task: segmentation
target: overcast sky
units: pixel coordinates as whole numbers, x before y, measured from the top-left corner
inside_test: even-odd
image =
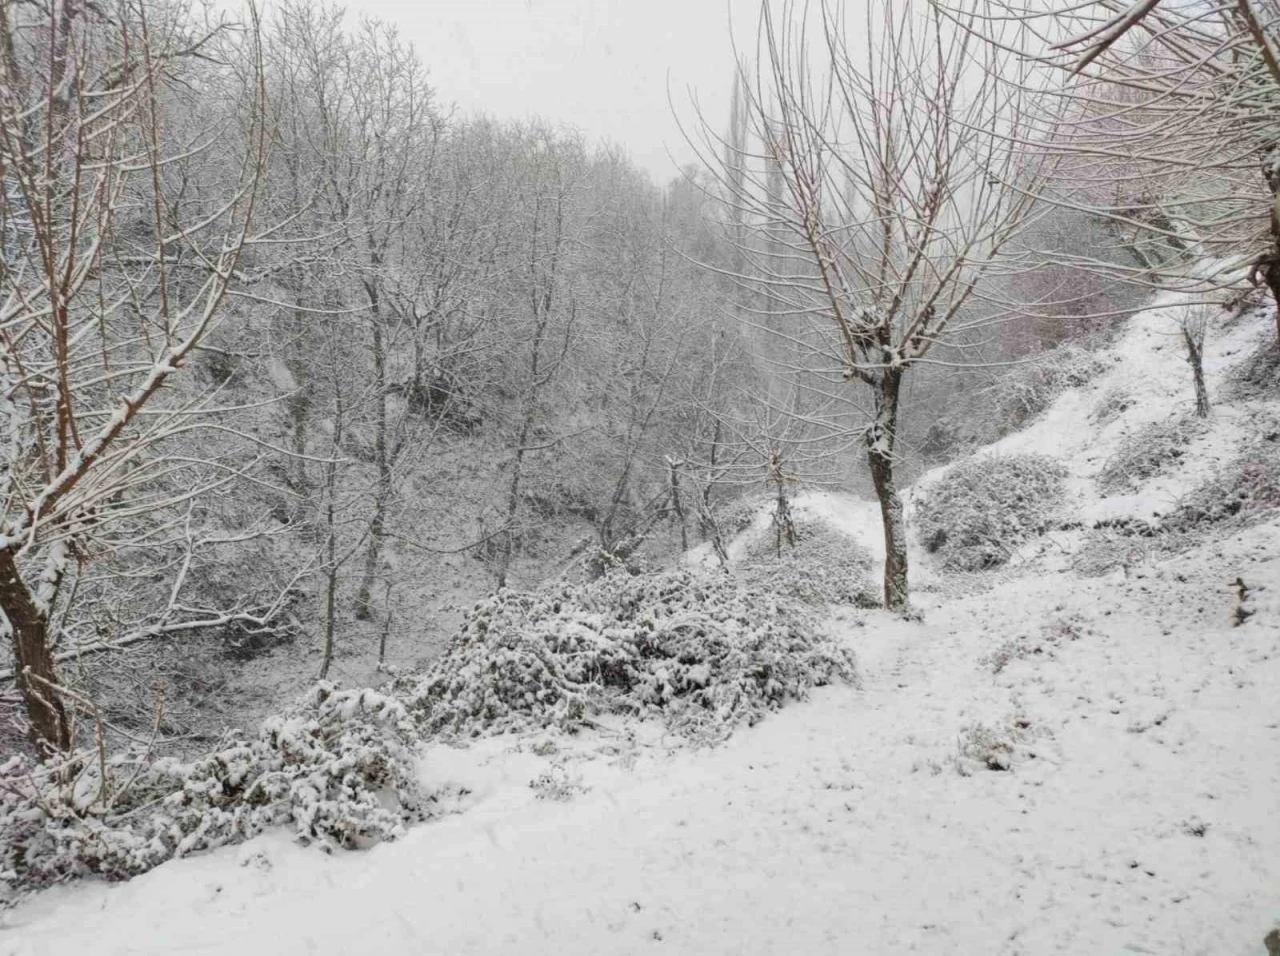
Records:
[[[537,116],[576,127],[593,140],[606,139],[623,145],[638,164],[662,182],[677,174],[670,153],[681,163],[693,160],[668,105],[668,89],[683,121],[695,122],[689,89],[693,88],[716,129],[726,126],[733,62],[730,34],[730,12],[740,44],[753,48],[757,0],[349,0],[348,10],[394,23],[416,48],[442,101],[466,111],[483,111],[507,120]]]

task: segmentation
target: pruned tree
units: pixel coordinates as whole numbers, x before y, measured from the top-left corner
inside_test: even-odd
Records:
[[[207,94],[234,104],[221,127],[187,141],[173,141],[165,127],[166,107],[187,56],[214,41],[161,9],[138,3],[27,5],[0,2],[0,167],[5,245],[0,264],[0,395],[8,425],[0,474],[0,610],[13,643],[17,679],[35,743],[43,752],[73,745],[72,724],[53,662],[51,617],[72,565],[112,549],[113,535],[138,511],[174,506],[226,481],[226,472],[165,451],[165,441],[189,428],[202,405],[174,400],[168,387],[221,320],[244,253],[257,239],[251,229],[267,149],[256,18],[238,35],[217,34],[243,57],[244,71],[212,71],[203,78]],[[222,174],[196,188],[183,174],[200,154]]]
[[[1186,351],[1186,358],[1192,372],[1195,400],[1195,414],[1200,418],[1208,417],[1210,409],[1210,402],[1204,373],[1203,356],[1209,320],[1214,307],[1207,305],[1192,305],[1184,308],[1179,315],[1179,329],[1182,341]]]
[[[1192,292],[1207,292],[1244,283],[1265,284],[1280,305],[1280,221],[1274,212],[1280,187],[1280,146],[1273,117],[1280,104],[1280,67],[1275,40],[1280,10],[1271,0],[1234,0],[1214,6],[1159,0],[1046,5],[1039,9],[994,0],[986,29],[1015,20],[1033,35],[1022,47],[1030,55],[1061,70],[1065,79],[1054,120],[1064,169],[1053,201],[1106,218],[1132,245],[1144,244],[1161,267],[1142,261],[1128,271],[1131,281]],[[1115,264],[1098,263],[1114,274]]]
[[[982,44],[936,11],[887,1],[867,4],[863,22],[848,24],[839,4],[762,6],[756,66],[744,84],[752,143],[745,151],[729,149],[704,127],[704,159],[716,170],[725,201],[755,234],[741,251],[748,264],[739,281],[766,292],[770,315],[787,318],[790,338],[821,358],[816,368],[866,388],[871,413],[864,436],[871,476],[881,508],[886,546],[884,601],[890,609],[908,608],[907,543],[897,466],[903,379],[910,369],[928,361],[935,345],[1007,316],[967,312],[984,281],[1009,265],[1002,256],[1008,244],[1032,219],[1047,167],[1026,144],[1025,100],[1029,86],[1001,82],[1025,71],[1011,55]],[[864,50],[850,45],[855,33]]]

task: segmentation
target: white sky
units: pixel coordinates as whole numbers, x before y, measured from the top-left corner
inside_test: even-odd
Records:
[[[740,46],[753,50],[757,0],[347,0],[349,13],[368,15],[397,25],[403,37],[415,46],[443,103],[454,103],[464,112],[483,111],[503,119],[542,118],[579,129],[591,140],[608,140],[625,146],[635,162],[663,183],[677,174],[676,164],[694,160],[679,131],[668,102],[668,90],[685,126],[696,125],[688,88],[692,88],[717,131],[726,126],[733,65],[730,26],[731,11]]]

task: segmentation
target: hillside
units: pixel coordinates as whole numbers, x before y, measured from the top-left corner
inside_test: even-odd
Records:
[[[841,605],[831,609],[823,629],[856,653],[861,684],[822,687],[713,749],[690,746],[650,722],[610,719],[574,737],[551,729],[490,738],[462,748],[433,743],[421,754],[419,774],[450,812],[364,852],[326,855],[296,845],[282,831],[163,866],[122,885],[87,882],[48,890],[0,915],[4,956],[68,953],[698,953],[859,952],[1255,954],[1280,913],[1280,704],[1280,514],[1263,494],[1188,522],[1189,508],[1252,462],[1252,489],[1274,487],[1280,472],[1257,473],[1275,460],[1277,381],[1264,370],[1274,320],[1264,309],[1217,316],[1210,330],[1205,365],[1215,406],[1208,423],[1123,488],[1108,480],[1108,462],[1142,459],[1154,426],[1181,420],[1191,403],[1190,378],[1167,314],[1179,303],[1161,300],[1131,320],[1094,381],[1064,392],[1038,420],[978,453],[979,459],[1035,452],[1066,467],[1065,497],[1048,532],[1012,550],[1003,567],[980,573],[951,573],[921,546],[912,553],[918,621]],[[874,555],[880,547],[875,504],[815,491],[796,499],[797,520],[846,534]],[[769,527],[764,513],[729,549],[740,560]],[[933,470],[916,484],[912,508],[956,467]]]

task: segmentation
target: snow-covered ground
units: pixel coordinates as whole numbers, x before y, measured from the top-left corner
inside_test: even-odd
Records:
[[[1068,469],[1080,520],[1092,520],[1125,516],[1148,517],[1154,512],[1167,512],[1179,498],[1223,464],[1242,435],[1241,418],[1251,413],[1248,408],[1224,403],[1214,406],[1212,425],[1188,452],[1184,466],[1175,474],[1148,481],[1139,493],[1101,498],[1094,483],[1103,466],[1126,439],[1144,426],[1189,414],[1194,408],[1192,377],[1176,317],[1186,296],[1167,292],[1158,296],[1153,307],[1135,315],[1110,355],[1115,363],[1109,372],[1065,393],[1030,427],[1011,434],[983,450],[983,454],[1041,453],[1057,457]],[[1203,362],[1211,396],[1229,369],[1251,351],[1275,336],[1275,326],[1267,314],[1253,313],[1223,330],[1221,321],[1209,329]],[[1100,402],[1107,393],[1124,392],[1130,405],[1112,420],[1100,424],[1096,413]],[[920,485],[935,479],[947,470],[943,467],[925,476]]]
[[[0,916],[0,956],[213,953],[237,954],[769,954],[1259,954],[1263,935],[1280,920],[1280,521],[1107,576],[1081,579],[1052,562],[1030,560],[993,587],[951,598],[919,554],[914,575],[923,621],[908,622],[877,612],[837,611],[828,625],[858,653],[864,686],[824,688],[709,751],[681,746],[650,725],[618,725],[579,739],[550,735],[488,740],[463,751],[438,746],[424,753],[421,770],[429,784],[466,788],[457,812],[366,852],[324,856],[279,834],[162,866],[127,884],[84,883],[49,891]],[[1074,506],[1083,515],[1135,514],[1163,506],[1229,457],[1245,407],[1221,407],[1178,471],[1118,500],[1100,500],[1092,482],[1123,436],[1191,401],[1190,378],[1167,316],[1155,309],[1137,316],[1116,350],[1115,371],[1061,398],[1039,421],[991,450],[1053,453],[1072,469]],[[875,504],[828,494],[802,498],[797,508],[882,550]],[[1259,316],[1211,339],[1207,363],[1212,389],[1228,366],[1266,334],[1271,321]],[[1123,383],[1136,403],[1103,429],[1089,420],[1101,393]],[[1255,593],[1253,616],[1233,627],[1237,576]]]

